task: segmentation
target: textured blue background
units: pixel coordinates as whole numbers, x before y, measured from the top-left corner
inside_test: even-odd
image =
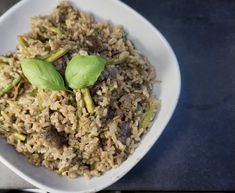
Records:
[[[162,32],[173,48],[179,61],[182,78],[182,88],[181,95],[178,106],[172,119],[157,143],[138,165],[121,180],[108,189],[150,190],[235,190],[235,10],[235,1],[227,0],[222,1],[216,0],[122,0],[144,16]]]

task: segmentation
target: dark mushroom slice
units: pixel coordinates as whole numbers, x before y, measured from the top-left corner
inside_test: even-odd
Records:
[[[43,136],[47,142],[48,143],[54,147],[59,148],[63,147],[64,145],[67,146],[68,144],[68,139],[65,133],[66,132],[58,132],[55,127],[51,127],[46,130],[46,131],[42,133]]]
[[[120,129],[119,133],[118,134],[118,140],[122,142],[120,143],[126,144],[126,139],[130,137],[131,135],[130,123],[126,121],[122,123]]]

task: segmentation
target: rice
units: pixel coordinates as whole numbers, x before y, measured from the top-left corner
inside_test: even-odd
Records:
[[[17,151],[26,156],[31,163],[37,166],[43,166],[60,174],[72,178],[80,176],[92,177],[101,175],[106,171],[117,167],[133,153],[147,129],[140,126],[150,106],[156,111],[160,105],[159,101],[151,96],[155,74],[147,59],[137,51],[131,41],[127,38],[127,34],[121,26],[110,25],[107,21],[96,21],[92,15],[79,11],[71,6],[68,2],[61,2],[56,8],[51,15],[32,18],[32,31],[22,36],[27,44],[27,54],[23,45],[18,45],[16,51],[0,57],[0,89],[8,84],[17,77],[21,77],[21,81],[8,92],[4,93],[0,98],[0,134],[6,139],[8,143],[13,145]],[[21,60],[28,57],[39,57],[59,48],[65,48],[70,49],[68,53],[53,63],[59,72],[63,75],[66,63],[75,53],[100,55],[108,59],[119,58],[127,58],[122,63],[115,65],[108,65],[95,84],[89,88],[95,107],[94,113],[88,112],[82,101],[82,94],[80,90],[72,91],[48,91],[34,88],[23,75],[20,65]],[[62,30],[64,34],[60,35],[53,30],[49,30],[48,26],[52,26]]]

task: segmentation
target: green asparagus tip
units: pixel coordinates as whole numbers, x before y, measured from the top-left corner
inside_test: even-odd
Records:
[[[129,53],[127,52],[123,52],[123,53],[118,56],[120,57],[115,58],[110,59],[112,60],[108,60],[106,65],[115,65],[123,63],[128,59]]]
[[[44,24],[43,27],[44,27],[48,30],[55,33],[59,36],[62,37],[66,35],[66,33],[61,29],[57,27],[55,27],[49,24]]]
[[[146,111],[144,115],[143,116],[142,120],[140,124],[140,128],[146,129],[149,125],[151,121],[152,117],[153,118],[156,108],[155,106],[150,106]]]
[[[10,91],[20,82],[21,78],[20,76],[14,80],[10,83],[6,85],[6,86],[1,89],[0,90],[0,96],[1,96],[6,93]]]
[[[68,48],[60,48],[57,50],[52,52],[45,60],[48,62],[53,62],[65,55],[69,50]]]
[[[24,53],[28,56],[30,55],[30,54],[27,47],[28,47],[28,46],[24,38],[22,37],[24,36],[19,36],[17,37],[18,41],[18,42],[22,49]]]
[[[95,109],[95,108],[92,98],[90,94],[90,92],[88,88],[83,88],[85,89],[81,89],[82,94],[85,104],[86,108],[89,113],[93,113]]]
[[[26,137],[25,135],[18,132],[13,132],[12,135],[15,139],[22,141],[25,141]]]

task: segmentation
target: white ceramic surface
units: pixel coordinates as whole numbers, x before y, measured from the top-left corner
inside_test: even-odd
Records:
[[[155,68],[157,73],[157,78],[162,81],[161,85],[154,92],[161,98],[161,109],[154,121],[152,126],[149,131],[144,137],[136,151],[118,168],[107,172],[100,177],[96,177],[89,180],[82,177],[75,180],[68,179],[57,175],[56,174],[41,167],[35,167],[29,164],[23,156],[19,154],[9,145],[2,139],[0,139],[0,161],[20,176],[32,184],[42,189],[52,192],[65,192],[69,193],[90,192],[94,192],[102,189],[114,183],[124,175],[144,156],[159,137],[172,115],[177,103],[179,97],[181,81],[179,68],[177,60],[171,48],[159,31],[155,29],[152,25],[136,12],[124,4],[116,0],[70,0],[74,5],[85,11],[94,13],[96,17],[108,20],[115,24],[122,24],[128,32],[129,36],[136,46],[150,61]],[[3,15],[0,19],[0,55],[10,50],[14,50],[17,42],[16,38],[17,34],[21,34],[30,30],[30,16],[49,14],[57,6],[58,0],[22,0]]]

